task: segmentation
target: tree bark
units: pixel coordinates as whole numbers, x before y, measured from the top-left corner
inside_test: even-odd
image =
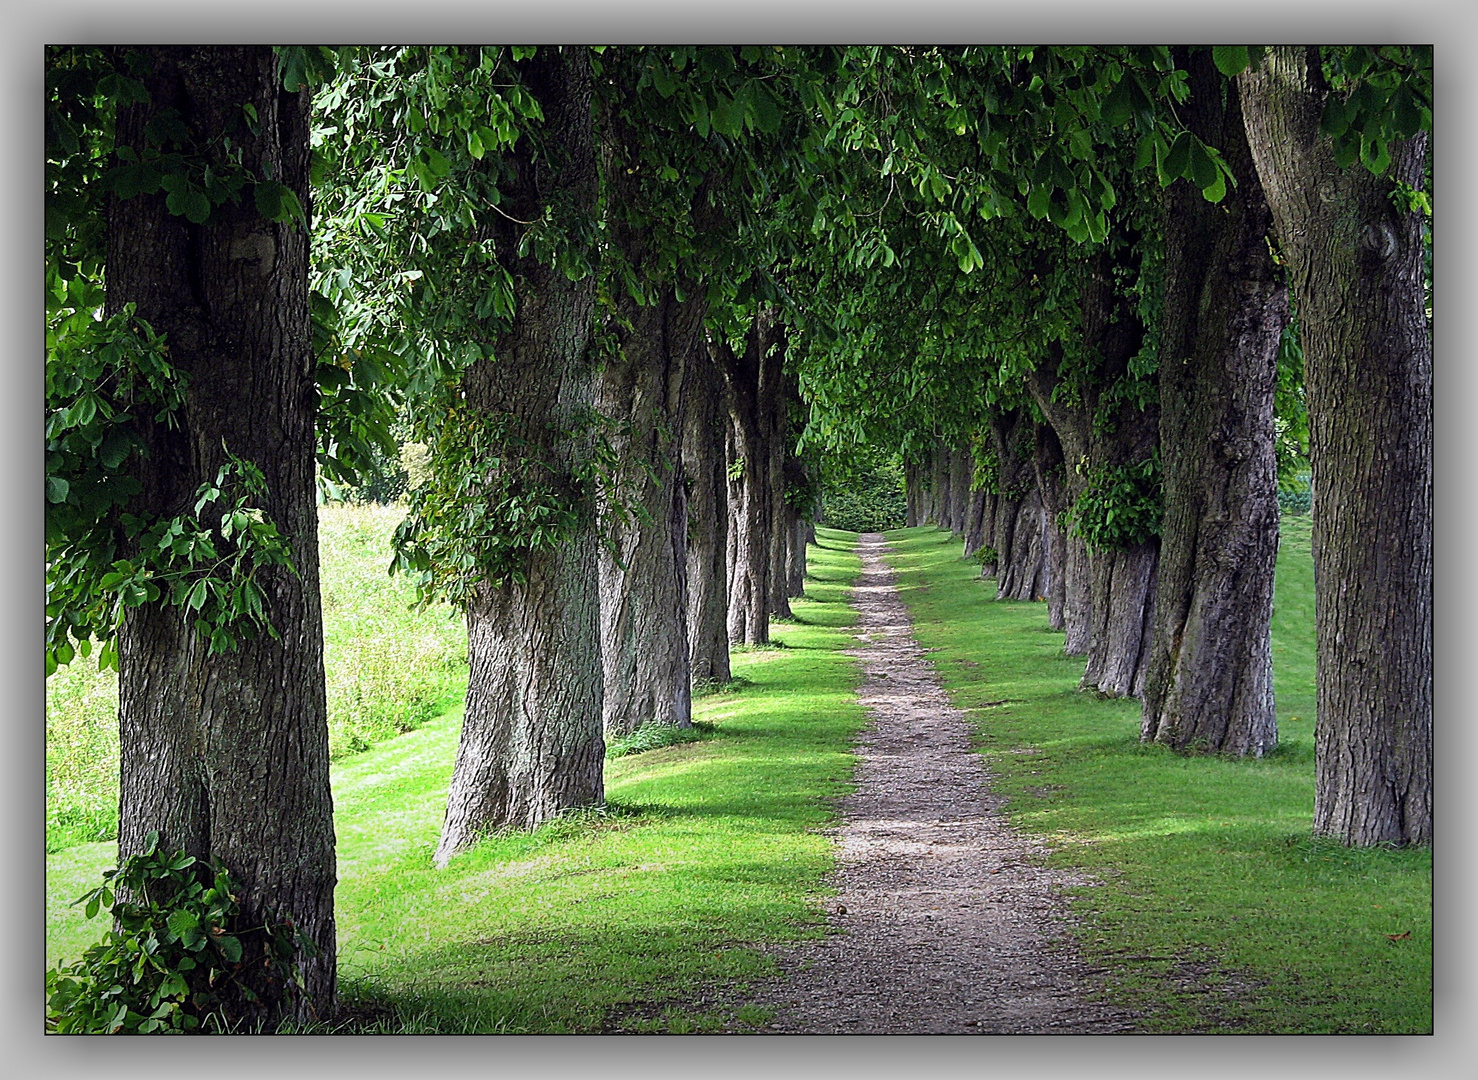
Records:
[[[1033,462],[1034,476],[1044,515],[1045,569],[1044,593],[1048,606],[1049,624],[1053,630],[1065,630],[1067,538],[1059,523],[1064,512],[1068,509],[1063,452],[1060,441],[1050,424],[1033,424],[1034,446]]]
[[[687,565],[688,507],[680,469],[683,391],[689,344],[702,330],[702,311],[693,303],[679,304],[671,287],[662,291],[656,304],[642,307],[628,297],[617,302],[626,327],[617,328],[621,354],[607,361],[596,395],[596,408],[606,416],[621,421],[611,442],[618,455],[619,490],[611,496],[625,504],[624,512],[609,516],[607,541],[599,555],[601,638],[604,678],[604,730],[608,738],[630,733],[644,723],[691,726],[691,674],[688,638]],[[646,240],[619,223],[612,229],[632,264],[639,265]]]
[[[906,513],[906,527],[911,528],[916,527],[923,523],[923,476],[921,467],[917,464],[907,461],[904,466],[905,478]]]
[[[788,561],[795,514],[786,497],[788,469],[792,439],[789,420],[790,407],[793,400],[798,401],[798,385],[795,374],[783,371],[784,341],[784,326],[777,323],[775,327],[776,370],[779,384],[769,403],[772,411],[766,475],[772,512],[771,521],[767,610],[770,616],[787,619],[792,617],[789,601]]]
[[[727,540],[729,532],[725,446],[728,424],[725,408],[723,379],[709,354],[701,318],[689,346],[688,375],[684,385],[683,434],[682,454],[688,504],[687,559],[688,635],[691,674],[694,683],[724,683],[731,679],[727,626],[728,608]]]
[[[1088,549],[1090,613],[1088,658],[1081,686],[1112,696],[1139,696],[1143,689],[1152,631],[1159,552],[1159,537],[1120,548]],[[1114,252],[1103,251],[1090,258],[1083,294],[1084,345],[1100,362],[1082,419],[1097,418],[1103,393],[1119,379],[1129,379],[1129,364],[1143,346],[1144,328],[1127,295],[1115,283],[1117,276],[1138,270],[1133,244]],[[1111,425],[1086,422],[1089,470],[1110,469],[1142,462],[1154,452],[1158,431],[1158,404],[1140,408],[1126,399],[1115,407]]]
[[[754,316],[742,355],[734,353],[725,340],[711,340],[710,351],[725,380],[725,400],[729,416],[728,483],[729,524],[728,545],[728,635],[731,643],[760,644],[769,642],[768,627],[773,509],[768,471],[774,419],[773,398],[778,394],[781,358],[774,354],[772,317],[766,312]]]
[[[786,591],[789,598],[803,597],[806,572],[806,546],[811,529],[810,519],[814,514],[814,507],[792,505],[791,500],[787,497],[785,512],[787,521],[786,536]],[[802,458],[793,456],[786,459],[787,491],[809,489],[808,466]]]
[[[128,611],[119,637],[120,859],[143,850],[148,832],[159,830],[161,847],[217,860],[238,880],[242,927],[287,917],[315,946],[316,956],[299,956],[305,991],[287,1007],[280,986],[254,985],[264,999],[254,1012],[270,1021],[285,1010],[302,1020],[331,1018],[335,1007],[336,952],[333,895],[336,877],[319,594],[314,424],[317,399],[308,304],[308,237],[302,225],[276,224],[259,215],[251,198],[219,206],[201,226],[169,213],[162,193],[109,202],[107,228],[107,309],[111,315],[132,301],[141,317],[167,336],[172,363],[189,379],[184,404],[173,426],[154,422],[141,432],[149,451],[137,462],[141,490],[132,512],[168,516],[192,512],[198,485],[213,480],[228,450],[262,469],[268,490],[256,503],[291,546],[296,573],[273,567],[259,573],[268,617],[282,637],[257,636],[215,656],[179,610],[156,603]],[[163,108],[176,108],[217,169],[230,169],[217,137],[228,132],[248,169],[278,178],[308,207],[308,94],[281,91],[276,57],[268,47],[148,47],[150,103],[119,108],[116,144],[143,149],[145,124]],[[244,105],[256,109],[258,128],[250,132],[242,121]]]
[[[1361,166],[1340,170],[1318,125],[1328,93],[1314,49],[1276,48],[1239,81],[1248,138],[1298,304],[1311,441],[1317,641],[1317,702],[1315,832],[1354,845],[1428,843],[1432,837],[1432,557],[1432,350],[1424,303],[1420,219],[1390,202],[1394,180],[1421,187],[1428,144],[1425,135],[1392,144],[1389,175],[1377,178]]]
[[[1262,756],[1276,745],[1270,628],[1278,534],[1273,416],[1277,353],[1288,312],[1286,288],[1267,244],[1271,220],[1249,153],[1235,84],[1226,93],[1208,51],[1189,56],[1193,92],[1180,113],[1192,132],[1219,149],[1237,181],[1217,207],[1188,185],[1178,183],[1167,190],[1164,213],[1165,274],[1160,357],[1160,441],[1165,500],[1153,646],[1145,683],[1142,738],[1186,751]]]
[[[596,522],[588,511],[576,532],[555,547],[538,550],[528,561],[525,582],[481,587],[467,610],[470,670],[464,720],[442,833],[434,858],[439,867],[486,832],[504,827],[530,828],[568,808],[597,803],[603,799],[602,674]],[[517,285],[517,313],[512,328],[495,341],[494,358],[478,361],[463,377],[467,405],[506,418],[523,444],[510,451],[531,458],[576,498],[575,468],[588,449],[588,436],[577,435],[578,421],[593,403],[596,379],[588,352],[593,326],[595,278],[574,281],[531,255],[518,257],[516,223],[499,217],[493,227],[500,259],[507,259]],[[524,140],[504,160],[513,177],[504,187],[509,218],[535,220],[551,202],[571,213],[595,212],[596,172],[591,119],[591,75],[585,51],[542,49],[526,68],[528,83],[544,110],[546,146],[557,151],[535,157]]]
[[[1022,457],[1022,450],[1030,445],[1032,423],[1023,410],[1014,409],[1004,412],[992,411],[988,414],[993,447],[999,464],[998,479],[999,496],[996,504],[993,543],[997,553],[997,600],[1036,600],[1042,598],[1044,548],[1042,506],[1030,460]]]
[[[950,519],[949,528],[963,540],[967,529],[968,506],[970,501],[970,488],[973,475],[973,455],[967,449],[950,449]]]
[[[1063,460],[1061,493],[1053,493],[1064,509],[1070,509],[1086,489],[1091,415],[1086,407],[1072,405],[1056,399],[1061,380],[1059,370],[1063,350],[1054,344],[1045,362],[1028,375],[1027,388],[1057,438]],[[1063,532],[1062,577],[1062,628],[1065,632],[1064,653],[1071,656],[1087,655],[1092,624],[1091,563],[1084,539],[1071,530]]]

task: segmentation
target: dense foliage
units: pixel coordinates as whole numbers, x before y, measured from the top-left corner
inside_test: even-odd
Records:
[[[821,497],[821,522],[830,527],[859,532],[880,532],[904,527],[906,520],[906,503],[902,470],[896,461],[886,460],[879,462],[868,462],[835,469],[824,475]]]
[[[229,1031],[247,1004],[292,994],[302,982],[295,959],[313,944],[284,920],[251,927],[240,926],[236,883],[224,868],[199,862],[184,852],[161,852],[158,833],[151,832],[142,851],[124,859],[117,869],[104,872],[103,882],[78,900],[89,919],[105,910],[115,926],[74,964],[47,972],[47,1030],[65,1034]]]

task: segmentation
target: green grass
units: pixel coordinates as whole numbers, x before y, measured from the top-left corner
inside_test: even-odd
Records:
[[[957,704],[968,710],[1012,822],[1050,841],[1055,865],[1084,867],[1103,883],[1074,894],[1081,944],[1119,1000],[1145,1011],[1144,1028],[1154,1031],[1228,1030],[1266,1032],[1430,1032],[1432,1027],[1431,850],[1349,850],[1312,839],[1314,679],[1312,567],[1307,517],[1288,516],[1278,563],[1273,640],[1281,746],[1261,762],[1187,757],[1138,743],[1139,701],[1103,699],[1076,691],[1083,661],[1061,655],[1062,635],[1049,629],[1044,604],[1000,602],[949,534],[928,527],[889,533],[904,599],[916,621],[916,633]]]
[[[374,505],[332,505],[320,508],[320,556],[331,757],[339,759],[404,733],[445,712],[466,690],[466,632],[460,618],[445,606],[413,611],[414,590],[404,578],[388,576],[390,537],[405,508]],[[114,839],[117,834],[118,773],[117,678],[113,672],[100,672],[92,661],[80,658],[47,678],[47,851],[59,851],[79,843]]]
[[[842,630],[854,620],[845,593],[858,568],[851,535],[820,528],[805,599],[793,601],[797,618],[772,629],[782,648],[735,653],[733,682],[695,700],[695,720],[713,727],[704,739],[610,759],[606,767],[607,808],[570,815],[530,833],[490,837],[438,872],[431,865],[456,747],[460,714],[456,709],[332,767],[340,879],[336,895],[343,995],[357,1027],[393,1031],[540,1032],[745,1030],[766,1018],[734,1000],[745,982],[775,969],[758,945],[824,933],[819,903],[834,856],[834,844],[817,830],[830,819],[832,800],[848,791],[854,760],[848,748],[864,717],[855,700],[857,665],[839,651],[852,643]],[[48,859],[48,963],[77,956],[101,931],[67,906],[115,857],[112,843],[72,847]]]

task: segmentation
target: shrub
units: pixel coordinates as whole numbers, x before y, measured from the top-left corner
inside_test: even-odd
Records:
[[[228,1030],[251,1010],[264,1005],[276,1012],[303,984],[296,960],[300,950],[310,955],[314,945],[285,918],[247,929],[238,928],[237,885],[224,868],[202,863],[182,851],[167,855],[158,849],[158,832],[149,833],[144,852],[127,857],[118,869],[104,872],[102,884],[79,899],[90,919],[106,908],[116,925],[76,963],[47,971],[46,1029],[59,1033],[138,1033]]]
[[[857,532],[881,532],[905,527],[907,506],[902,471],[895,463],[857,468],[844,478],[828,478],[822,490],[822,523],[829,527]]]

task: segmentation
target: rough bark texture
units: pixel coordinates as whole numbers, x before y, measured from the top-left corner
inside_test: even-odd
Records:
[[[595,515],[589,513],[581,527],[558,545],[530,557],[524,583],[482,587],[467,612],[470,671],[464,720],[436,862],[440,866],[488,830],[504,827],[529,828],[567,808],[598,803],[603,798],[602,675]],[[572,283],[563,272],[517,254],[517,224],[499,217],[493,227],[500,257],[508,260],[518,286],[518,314],[511,330],[495,341],[495,359],[478,361],[463,379],[468,405],[504,417],[525,442],[518,451],[542,463],[550,475],[574,492],[573,468],[587,450],[585,438],[571,433],[577,419],[593,402],[596,378],[588,356],[594,307],[594,278]],[[591,77],[586,53],[543,51],[525,70],[545,115],[545,139],[557,152],[532,159],[522,143],[505,161],[513,174],[505,189],[509,217],[533,221],[552,200],[570,213],[595,211],[596,173],[590,109]]]
[[[1235,85],[1226,92],[1207,52],[1189,56],[1193,91],[1180,116],[1201,139],[1219,148],[1238,181],[1216,207],[1185,183],[1167,190],[1164,215],[1165,272],[1160,365],[1160,442],[1165,498],[1153,647],[1145,681],[1142,738],[1183,750],[1261,756],[1276,745],[1270,628],[1278,531],[1273,415],[1277,352],[1288,312],[1286,287],[1267,247],[1271,218],[1251,161]]]
[[[107,308],[113,313],[132,301],[139,315],[167,336],[172,361],[190,380],[177,426],[151,425],[143,433],[150,452],[138,461],[142,491],[132,511],[172,516],[193,511],[194,493],[225,461],[223,447],[262,468],[268,491],[257,503],[291,545],[297,574],[273,568],[260,574],[267,613],[282,639],[259,635],[232,652],[214,655],[177,611],[155,604],[129,611],[119,638],[120,858],[143,850],[146,834],[158,829],[163,847],[219,860],[241,883],[242,926],[288,917],[315,944],[317,955],[299,960],[307,987],[293,1011],[300,1019],[333,1015],[336,963],[333,893],[336,878],[319,596],[314,430],[316,398],[309,318],[307,237],[303,228],[268,222],[249,199],[220,207],[203,226],[167,212],[163,194],[112,201],[108,209]],[[117,143],[142,149],[144,126],[158,110],[173,107],[204,144],[228,131],[248,168],[275,176],[308,204],[308,97],[280,91],[276,57],[266,47],[164,47],[147,49],[155,68],[145,81],[152,103],[119,109]],[[256,135],[239,122],[248,103],[258,112]],[[269,1020],[282,1003],[269,998],[260,1010]]]
[[[792,528],[796,514],[786,498],[788,469],[792,439],[789,421],[791,402],[798,399],[798,385],[796,375],[783,371],[784,327],[777,323],[775,327],[775,363],[779,377],[779,390],[768,400],[771,409],[770,438],[765,478],[770,490],[769,501],[772,508],[771,520],[767,609],[770,616],[790,619],[788,564]]]
[[[999,467],[997,486],[1000,492],[996,507],[993,545],[997,553],[997,599],[1033,601],[1043,598],[1045,557],[1043,509],[1030,457],[1023,457],[1023,450],[1030,452],[1033,425],[1023,409],[1014,409],[1006,412],[992,411],[989,415],[991,436]]]
[[[710,341],[710,352],[725,381],[725,400],[729,417],[727,446],[729,523],[728,536],[728,633],[731,643],[760,644],[768,642],[773,506],[768,471],[775,413],[774,400],[780,390],[781,360],[773,348],[773,320],[766,312],[755,317],[742,354],[736,354],[724,340]]]
[[[973,454],[967,449],[951,449],[949,458],[950,476],[950,515],[949,528],[963,540],[966,534],[971,492],[970,488],[973,475]]]
[[[1277,48],[1240,80],[1249,143],[1274,221],[1298,305],[1311,439],[1317,639],[1317,701],[1315,831],[1353,845],[1430,842],[1432,835],[1432,351],[1424,308],[1421,234],[1417,215],[1395,209],[1389,197],[1394,179],[1422,186],[1426,137],[1392,145],[1389,175],[1378,178],[1359,166],[1341,171],[1318,125],[1327,91],[1313,49]]]
[[[815,511],[813,507],[795,507],[787,498],[785,507],[786,527],[786,563],[785,584],[787,596],[792,598],[803,597],[806,572],[806,546],[813,527],[810,520]],[[787,489],[792,490],[808,490],[808,467],[800,457],[788,457],[785,464],[787,479]]]
[[[1061,381],[1059,371],[1062,355],[1061,348],[1054,346],[1045,361],[1028,376],[1027,385],[1034,401],[1048,420],[1063,458],[1061,492],[1048,490],[1048,497],[1059,499],[1063,509],[1070,509],[1086,489],[1091,415],[1086,407],[1056,399]],[[1068,529],[1062,536],[1062,628],[1065,633],[1064,651],[1066,655],[1087,655],[1092,621],[1092,605],[1088,551],[1082,538]]]
[[[691,342],[684,391],[682,456],[688,507],[687,552],[688,635],[691,673],[694,682],[727,682],[731,677],[727,627],[728,605],[727,563],[728,511],[725,448],[728,424],[722,377],[709,354],[700,319],[695,340]]]
[[[626,297],[619,303],[629,328],[618,329],[621,354],[608,360],[597,391],[596,406],[604,415],[622,422],[613,438],[623,490],[615,494],[627,511],[607,522],[612,549],[602,544],[599,558],[602,660],[604,672],[604,729],[608,737],[627,734],[646,722],[691,726],[691,675],[688,638],[687,567],[687,497],[680,470],[683,388],[689,345],[702,330],[702,311],[696,304],[680,304],[669,287],[654,305],[642,307]],[[643,239],[618,226],[614,231],[631,260],[639,265]]]
[[[921,465],[907,461],[904,466],[905,478],[906,512],[906,527],[912,528],[923,524],[924,471]]]
[[[931,462],[930,493],[930,510],[928,520],[939,527],[948,529],[951,515],[950,499],[951,495],[950,481],[949,448],[941,441],[936,439]]]
[[[1044,515],[1045,571],[1045,596],[1048,604],[1049,624],[1053,630],[1065,630],[1067,550],[1067,537],[1060,525],[1061,515],[1068,509],[1063,452],[1059,439],[1050,424],[1034,424],[1033,467],[1035,480]]]

